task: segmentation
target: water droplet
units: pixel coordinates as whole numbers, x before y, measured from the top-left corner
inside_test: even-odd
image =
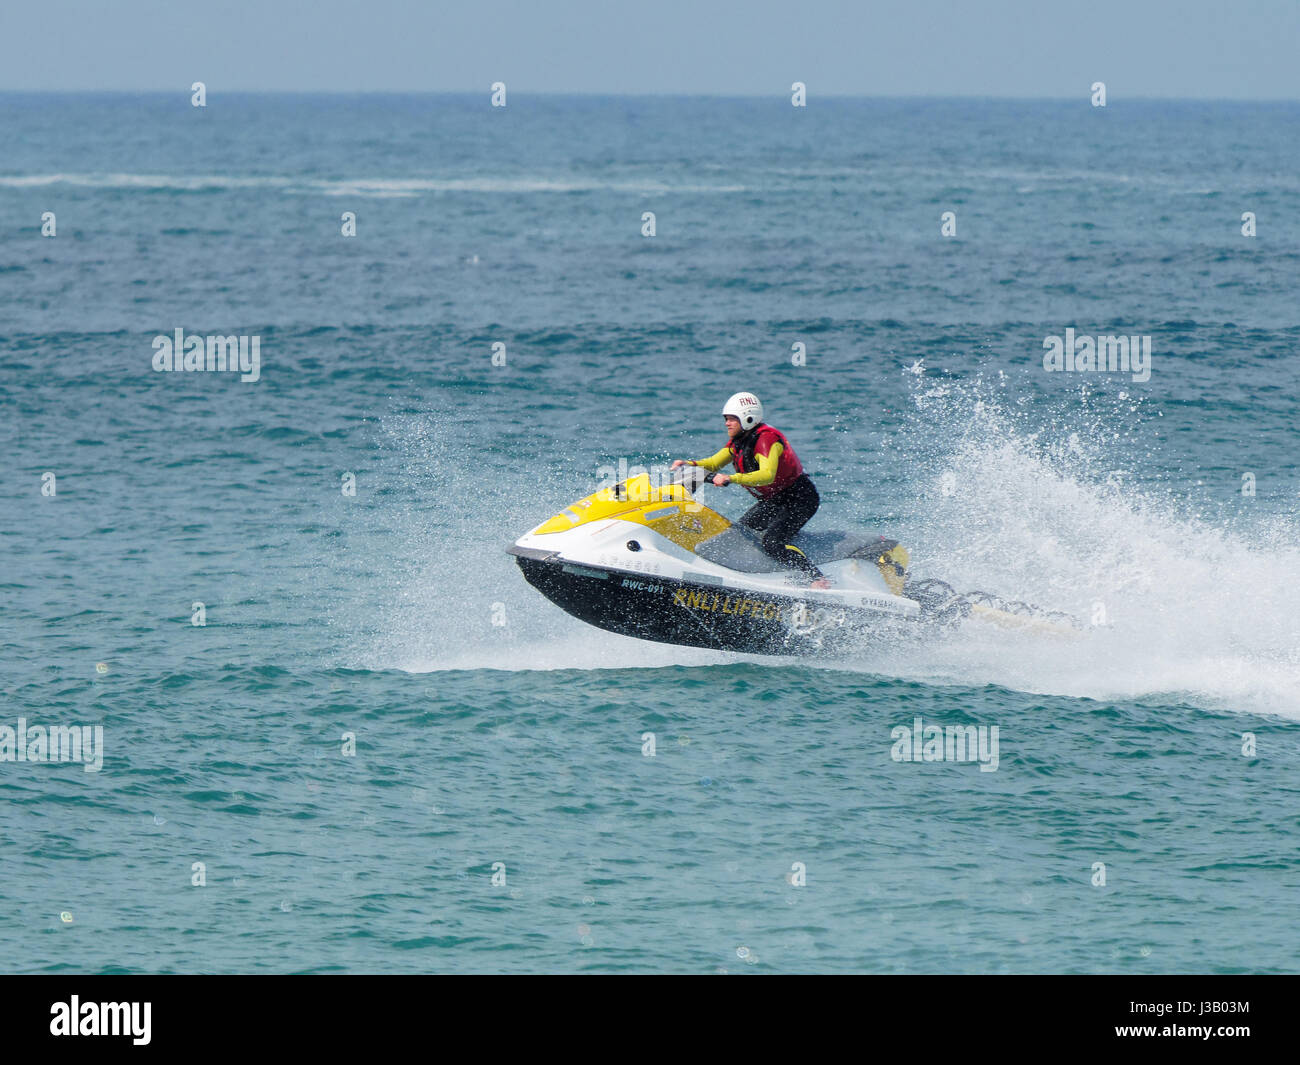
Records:
[[[749,947],[741,946],[736,949],[737,958],[746,959],[750,954]]]
[[[74,920],[73,914],[67,910],[60,913],[60,920],[66,924],[71,924]]]
[[[292,908],[291,904],[287,899],[280,902],[280,909],[284,912],[289,912]]]
[[[155,814],[153,817],[153,823],[157,826],[161,826],[166,823],[166,819],[160,815]]]
[[[97,662],[95,668],[97,673],[102,674],[107,674],[109,668],[106,662]]]

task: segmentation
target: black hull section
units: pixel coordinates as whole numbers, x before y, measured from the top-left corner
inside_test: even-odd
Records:
[[[779,655],[833,654],[919,629],[917,621],[870,610],[814,607],[795,596],[755,593],[739,594],[701,584],[662,579],[653,575],[612,573],[559,561],[516,554],[517,561],[526,579],[552,602],[579,619],[609,631],[644,640],[756,654]]]

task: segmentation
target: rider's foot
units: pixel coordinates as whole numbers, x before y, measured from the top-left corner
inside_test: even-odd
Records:
[[[824,576],[822,576],[812,582],[810,586],[812,588],[822,590],[829,589],[831,586],[829,579]]]

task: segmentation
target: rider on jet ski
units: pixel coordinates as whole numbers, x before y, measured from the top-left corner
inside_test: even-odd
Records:
[[[829,581],[804,553],[789,542],[819,508],[819,495],[784,434],[762,421],[763,409],[760,400],[751,393],[741,392],[732,396],[724,406],[723,413],[730,439],[727,445],[711,457],[700,460],[674,460],[672,469],[689,464],[714,472],[730,461],[738,472],[730,476],[719,473],[711,480],[718,487],[733,482],[743,486],[760,500],[741,517],[739,523],[761,533],[763,550],[779,563],[805,574],[814,588],[829,588]]]

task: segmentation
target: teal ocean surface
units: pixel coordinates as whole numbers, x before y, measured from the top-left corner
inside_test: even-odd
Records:
[[[1300,105],[896,101],[512,96],[503,110],[479,96],[216,96],[53,96],[0,94],[0,433],[7,457],[0,483],[0,969],[10,972],[1124,972],[1297,972],[1300,929],[1288,916],[1300,886],[1300,301]],[[640,642],[582,625],[528,587],[505,548],[520,534],[597,487],[600,470],[708,455],[722,445],[721,403],[752,389],[797,449],[823,496],[810,528],[879,530],[909,546],[916,574],[1074,614],[1084,626],[1075,640],[968,625],[944,639],[874,643],[835,659],[760,658]],[[1067,334],[1150,336],[1150,373],[1045,370],[1045,342]],[[259,338],[255,373],[156,371],[157,339],[187,334]],[[998,730],[997,765],[899,759],[898,732],[917,722]],[[82,761],[50,761],[48,729],[76,725]],[[707,500],[734,519],[748,500],[731,489]]]

